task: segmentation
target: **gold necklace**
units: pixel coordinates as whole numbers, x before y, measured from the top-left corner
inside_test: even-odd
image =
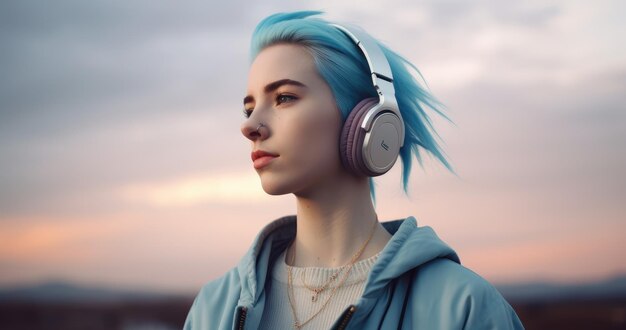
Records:
[[[333,274],[331,276],[328,281],[321,286],[315,287],[310,286],[306,283],[305,278],[305,271],[304,269],[301,273],[301,282],[306,289],[313,292],[311,299],[312,302],[317,302],[318,298],[318,295],[323,292],[328,288],[329,284],[333,282],[336,278],[338,278],[341,273],[348,265],[346,264]]]
[[[377,217],[369,237],[353,257],[347,266],[347,270],[339,283],[334,287],[329,296],[324,303],[314,314],[301,323],[298,319],[294,303],[295,298],[294,294],[293,283],[292,266],[287,265],[288,275],[288,297],[294,321],[294,328],[299,330],[305,325],[312,320],[327,306],[339,287],[343,286],[349,275],[355,263],[364,251],[366,246],[372,238],[375,231],[378,222]],[[294,246],[294,252],[291,259],[291,264],[293,264],[295,259],[295,243]]]
[[[317,302],[319,294],[325,291],[328,287],[330,283],[337,279],[343,270],[360,257],[369,241],[369,238],[355,254],[351,257],[350,262],[345,265],[341,267],[334,273],[331,276],[323,285],[317,287],[313,287],[307,284],[305,280],[305,276],[306,268],[303,269],[301,273],[301,281],[305,288],[313,292],[312,299],[311,297],[312,302]],[[376,216],[376,221],[373,229],[370,235],[370,240],[377,224],[378,223],[378,219]],[[295,244],[293,248],[293,253],[292,257],[295,258]],[[292,262],[293,265],[293,259]]]
[[[350,265],[349,261],[348,263],[341,267],[331,275],[329,279],[322,285],[317,287],[313,287],[308,285],[305,280],[305,276],[306,268],[301,271],[301,281],[305,288],[313,292],[311,299],[312,302],[317,302],[319,294],[323,292],[328,288],[329,284],[339,277],[339,275]],[[293,255],[295,259],[295,245],[294,243]],[[354,254],[350,260],[351,261],[355,258]],[[293,265],[293,260],[292,263]]]

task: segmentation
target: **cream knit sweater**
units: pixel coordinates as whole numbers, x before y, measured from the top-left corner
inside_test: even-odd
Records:
[[[326,290],[319,294],[316,302],[312,302],[313,292],[304,286],[303,281],[310,287],[320,287],[340,268],[300,267],[293,267],[292,270],[294,303],[299,322],[303,323],[316,313],[324,304],[328,300],[328,304],[323,309],[320,313],[302,327],[302,329],[329,329],[333,323],[348,306],[356,302],[362,294],[368,275],[379,254],[357,262],[353,267],[348,277],[342,285],[329,300],[328,299],[334,287],[343,279],[345,271],[340,274],[338,278],[331,283]],[[284,251],[273,266],[271,277],[266,288],[267,299],[261,322],[261,329],[294,329],[294,321],[291,307],[289,302],[288,275],[286,260]]]

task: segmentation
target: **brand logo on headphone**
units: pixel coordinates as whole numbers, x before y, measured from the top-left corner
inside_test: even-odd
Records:
[[[385,144],[384,140],[382,140],[381,145],[387,152],[389,150],[389,146],[386,144]]]

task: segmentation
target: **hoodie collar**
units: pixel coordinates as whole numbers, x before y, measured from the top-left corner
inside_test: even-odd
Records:
[[[411,216],[403,220],[398,220],[381,223],[393,236],[381,252],[378,260],[374,265],[367,280],[363,295],[364,298],[376,298],[389,282],[407,272],[432,260],[440,258],[447,258],[455,262],[461,263],[456,252],[440,239],[430,227],[417,227],[417,223],[414,217]]]
[[[417,227],[417,223],[414,217],[381,223],[385,229],[393,236],[381,252],[368,277],[363,294],[363,298],[368,299],[377,297],[389,282],[410,270],[437,258],[447,258],[455,262],[460,263],[458,256],[448,245],[441,241],[430,227]],[[274,262],[295,237],[296,231],[296,215],[290,215],[278,219],[270,223],[262,229],[255,239],[252,245],[237,267],[242,287],[241,290],[240,305],[256,304],[263,290],[258,287],[258,283],[264,283]]]
[[[264,227],[257,235],[251,247],[241,260],[237,267],[241,285],[241,294],[239,302],[240,305],[247,305],[256,304],[264,288],[258,288],[258,283],[264,283],[270,271],[272,264],[276,259],[295,237],[296,233],[296,215],[289,215],[273,221]]]

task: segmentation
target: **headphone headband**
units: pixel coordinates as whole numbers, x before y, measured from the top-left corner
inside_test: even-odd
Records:
[[[374,79],[380,78],[388,82],[393,82],[393,76],[387,60],[382,50],[372,38],[359,28],[351,26],[349,30],[346,26],[335,24],[331,24],[343,32],[353,40],[355,44],[359,47],[364,54],[370,68],[371,73]],[[375,85],[377,81],[373,80]]]
[[[393,75],[386,57],[376,41],[361,29],[355,26],[350,26],[349,29],[346,25],[330,24],[347,35],[359,48],[367,61],[372,79],[372,83],[378,95],[379,101],[377,107],[394,113],[402,120],[395,96],[395,89],[393,85]],[[369,132],[374,118],[375,112],[370,112],[363,120],[362,128]],[[401,133],[400,146],[402,146],[404,141],[404,126],[400,127]]]

